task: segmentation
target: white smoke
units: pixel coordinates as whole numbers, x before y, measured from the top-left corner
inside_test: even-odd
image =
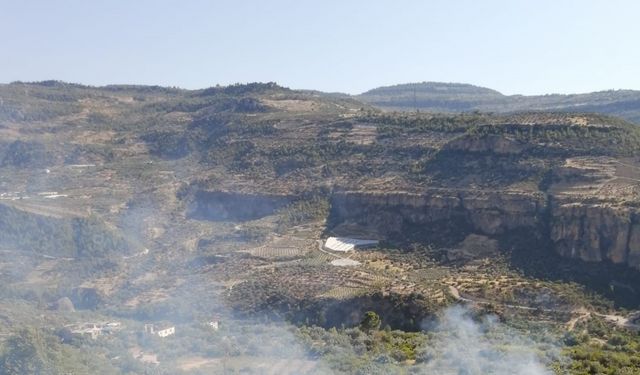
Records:
[[[431,351],[428,356],[432,358],[424,366],[424,372],[430,374],[478,375],[482,374],[505,375],[549,375],[554,374],[540,360],[536,355],[533,342],[519,335],[498,322],[494,316],[486,317],[479,321],[474,321],[465,307],[455,306],[445,310],[443,315],[431,330],[435,332],[435,341],[430,341]]]

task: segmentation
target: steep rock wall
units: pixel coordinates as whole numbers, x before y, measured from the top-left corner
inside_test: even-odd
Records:
[[[640,264],[640,226],[636,209],[602,204],[562,203],[552,203],[550,219],[550,239],[554,243],[556,251],[563,256],[573,258],[579,258],[586,261],[599,261],[608,260],[614,263],[624,263],[637,268]]]
[[[333,194],[330,222],[336,224],[347,222],[362,225],[389,237],[405,235],[407,227],[429,230],[443,223],[448,223],[464,234],[477,233],[496,237],[517,229],[524,229],[541,238],[548,240],[560,255],[592,262],[609,261],[640,268],[640,215],[637,209],[612,205],[565,202],[557,202],[541,193],[482,192],[442,190],[417,194],[402,192],[387,193],[369,192],[339,192]]]

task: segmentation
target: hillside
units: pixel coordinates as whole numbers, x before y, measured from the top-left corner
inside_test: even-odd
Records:
[[[492,333],[501,356],[535,346],[538,360],[562,373],[581,373],[595,366],[635,371],[638,348],[634,310],[640,308],[640,128],[620,118],[576,112],[466,113],[387,113],[347,96],[289,89],[269,82],[191,90],[146,86],[85,86],[48,81],[0,85],[0,347],[0,365],[20,369],[25,355],[40,369],[53,365],[61,373],[105,373],[261,373],[365,373],[422,372],[436,369],[446,335],[433,327],[436,319],[445,325],[453,305],[464,306],[469,322],[496,315],[508,326]],[[377,239],[380,246],[342,254],[325,249],[321,243],[329,236]],[[466,85],[430,86],[424,92],[429,95],[501,98],[499,93]],[[177,329],[175,335],[161,338],[149,331],[149,324]],[[515,342],[509,329],[531,336],[535,342]]]
[[[356,96],[357,99],[380,108],[388,110],[409,111],[420,110],[430,112],[469,112],[476,111],[502,113],[525,111],[556,111],[583,112],[607,114],[623,118],[635,123],[640,123],[640,91],[626,90],[605,91],[581,94],[562,95],[558,94],[530,96],[518,95],[504,95],[494,90],[466,84],[429,82],[403,84],[377,88]]]

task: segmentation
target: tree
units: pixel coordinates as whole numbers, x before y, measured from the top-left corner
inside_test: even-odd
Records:
[[[121,373],[104,358],[97,356],[93,353],[88,353],[69,345],[60,344],[60,338],[44,331],[33,327],[28,327],[19,330],[6,341],[3,351],[0,356],[0,375],[25,375],[29,374],[48,375],[71,374],[114,374]]]
[[[378,330],[381,324],[381,320],[378,314],[372,311],[367,311],[364,315],[364,316],[360,324],[360,328],[364,331],[367,331]]]

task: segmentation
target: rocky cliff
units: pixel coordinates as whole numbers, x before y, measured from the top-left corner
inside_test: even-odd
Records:
[[[551,205],[550,227],[550,238],[554,245],[557,252],[565,257],[578,258],[588,261],[597,261],[608,260],[614,263],[625,263],[636,268],[640,267],[640,226],[637,209],[600,204],[562,203],[555,203]]]
[[[589,261],[607,261],[626,264],[640,269],[640,216],[637,209],[618,205],[596,204],[560,201],[540,193],[502,192],[487,192],[432,190],[420,193],[392,192],[394,193],[350,191],[335,193],[332,199],[331,222],[338,225],[342,223],[354,223],[391,238],[397,238],[412,233],[425,234],[429,239],[438,240],[448,237],[452,240],[469,233],[474,233],[497,237],[517,229],[529,230],[537,237],[548,241],[561,256]],[[453,226],[460,235],[453,239],[448,235],[447,226]]]
[[[291,197],[282,195],[266,194],[247,194],[216,191],[197,191],[194,195],[192,206],[188,216],[215,221],[245,221],[258,219],[273,214],[277,209],[281,208],[291,201]]]
[[[458,225],[483,234],[497,235],[519,227],[535,227],[544,209],[545,201],[543,195],[515,193],[488,193],[460,192],[441,190],[434,190],[423,193],[396,192],[392,193],[376,192],[342,192],[334,194],[332,201],[332,214],[335,221],[351,221],[391,234],[402,235],[406,226],[424,226],[442,222],[456,223]]]

